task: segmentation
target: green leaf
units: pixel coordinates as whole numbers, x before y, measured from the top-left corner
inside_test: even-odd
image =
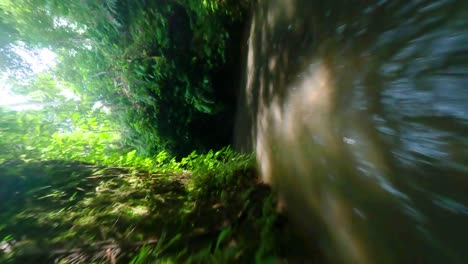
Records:
[[[222,243],[228,239],[232,234],[232,230],[231,227],[226,227],[228,228],[223,229],[219,235],[216,244],[215,248],[216,252],[220,248],[221,244]]]

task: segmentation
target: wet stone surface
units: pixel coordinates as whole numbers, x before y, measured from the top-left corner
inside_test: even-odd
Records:
[[[331,261],[356,263],[463,263],[467,261],[468,211],[468,49],[468,1],[357,1],[260,0],[255,4],[246,43],[245,70],[237,117],[236,144],[239,150],[255,151],[264,180],[273,184],[288,204],[288,209],[307,237],[313,237],[328,254]]]

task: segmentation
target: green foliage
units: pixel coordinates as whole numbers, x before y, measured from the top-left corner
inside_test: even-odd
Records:
[[[206,151],[213,147],[220,147],[227,144],[228,134],[218,135],[218,142],[203,134],[214,133],[205,128],[229,125],[229,119],[220,124],[221,120],[233,110],[216,95],[228,92],[225,84],[214,88],[213,78],[226,63],[226,54],[229,47],[238,44],[231,41],[232,30],[242,30],[237,26],[243,17],[248,2],[214,0],[198,1],[190,0],[168,1],[125,1],[107,0],[103,1],[7,0],[0,3],[0,21],[10,36],[0,53],[7,57],[20,42],[27,48],[49,47],[58,55],[58,64],[51,76],[43,76],[27,86],[20,87],[17,91],[29,90],[29,94],[52,99],[45,86],[56,87],[53,82],[65,83],[87,102],[101,102],[112,110],[108,118],[122,127],[122,138],[125,144],[144,154],[153,155],[163,150],[179,156],[188,154],[193,150]],[[13,57],[10,66],[15,66]]]
[[[268,258],[278,260],[283,254],[280,240],[292,236],[288,233],[281,233],[276,225],[278,217],[274,209],[274,201],[268,188],[257,184],[252,157],[234,153],[229,148],[205,155],[192,154],[177,163],[164,152],[150,160],[137,157],[133,151],[121,157],[121,165],[100,166],[87,163],[55,160],[43,161],[10,160],[0,164],[0,198],[7,203],[0,204],[0,236],[3,244],[11,247],[12,254],[2,257],[17,260],[31,257],[40,258],[45,257],[49,263],[55,259],[61,259],[62,263],[69,263],[73,251],[66,251],[72,248],[83,248],[81,256],[84,261],[112,261],[99,253],[113,246],[122,250],[122,257],[132,263],[198,263],[207,261],[219,263],[250,261],[254,259],[259,263]],[[53,252],[60,249],[61,254],[41,256],[41,252]],[[211,175],[214,185],[207,185],[211,181],[202,175]],[[47,239],[42,235],[47,231]],[[14,206],[7,206],[14,201]]]
[[[204,155],[197,155],[194,151],[187,157],[182,159],[181,164],[185,165],[187,168],[193,171],[193,175],[189,185],[194,195],[198,198],[210,198],[205,195],[223,197],[222,192],[241,184],[242,178],[237,178],[236,174],[240,172],[241,173],[253,167],[254,161],[253,156],[246,156],[233,152],[229,147],[216,152],[210,151]]]
[[[0,123],[0,161],[16,158],[29,159],[52,159],[73,160],[97,163],[104,163],[116,160],[116,155],[120,155],[117,150],[121,148],[119,132],[109,121],[104,120],[94,111],[78,114],[75,104],[63,104],[59,106],[46,107],[41,110],[14,111],[1,108]]]
[[[286,245],[280,241],[293,235],[280,224],[281,217],[275,210],[275,200],[268,187],[258,183],[253,155],[242,155],[226,148],[216,152],[208,149],[224,146],[229,135],[229,105],[219,97],[228,91],[227,83],[216,83],[214,78],[229,61],[228,51],[234,44],[233,35],[242,21],[248,1],[224,0],[128,1],[104,0],[100,1],[0,0],[0,29],[7,34],[0,37],[0,55],[7,62],[9,85],[14,92],[28,97],[29,110],[0,109],[0,249],[0,262],[24,262],[32,256],[39,263],[71,263],[78,255],[84,263],[113,262],[112,252],[121,251],[122,263],[185,263],[276,262],[289,257]],[[37,48],[50,48],[58,55],[58,65],[48,72],[21,74],[14,71],[27,71],[21,58],[9,55],[19,46],[34,53]]]

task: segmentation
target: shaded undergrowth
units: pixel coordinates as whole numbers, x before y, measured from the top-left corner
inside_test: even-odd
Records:
[[[32,260],[36,263],[128,263],[266,263],[276,263],[306,257],[301,244],[290,229],[286,218],[275,211],[275,199],[268,187],[258,183],[253,156],[236,154],[227,148],[219,152],[200,155],[194,153],[178,162],[161,155],[151,160],[134,158],[116,166],[54,160],[48,161],[7,161],[0,165],[0,239],[0,263],[24,263]]]

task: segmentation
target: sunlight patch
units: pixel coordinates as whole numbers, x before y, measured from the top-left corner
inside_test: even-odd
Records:
[[[50,50],[45,48],[32,50],[28,49],[23,42],[19,42],[11,49],[16,53],[26,62],[30,65],[33,72],[38,73],[45,72],[54,67],[57,63],[57,57],[55,53]]]
[[[148,215],[149,211],[148,207],[141,205],[131,208],[131,214],[135,215],[142,216]]]

